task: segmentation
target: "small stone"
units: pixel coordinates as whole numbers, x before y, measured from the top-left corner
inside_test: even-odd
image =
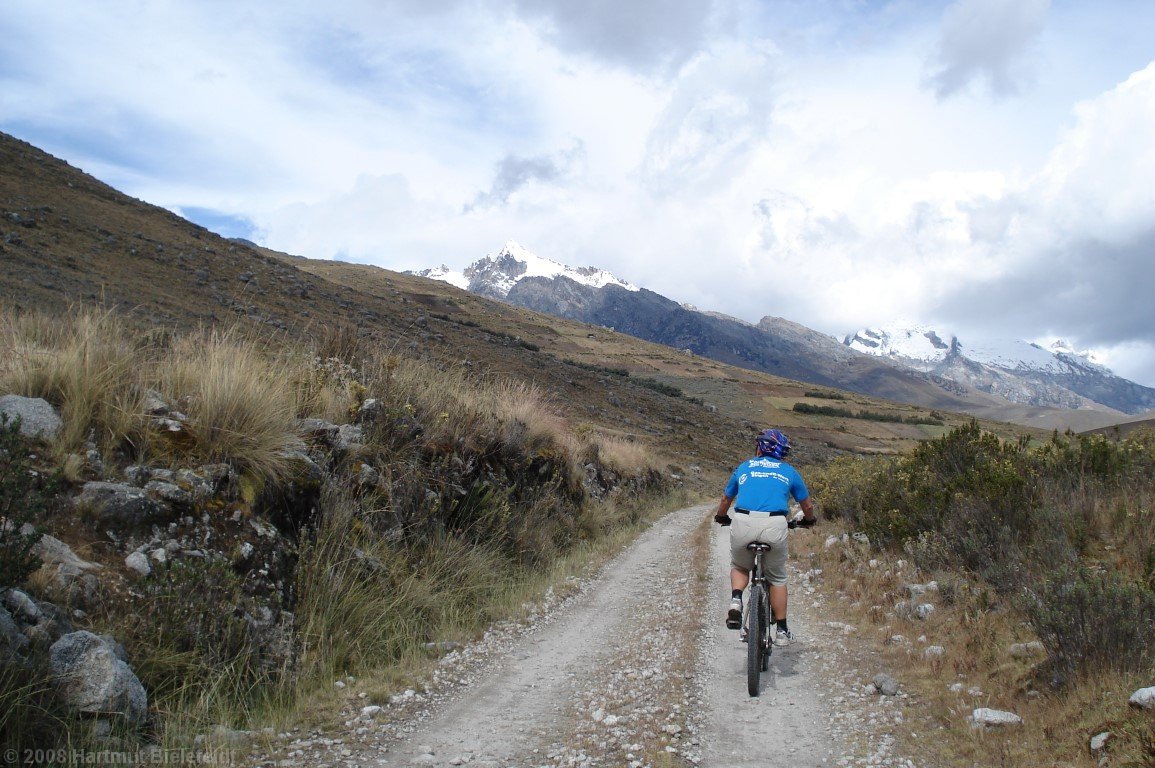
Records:
[[[988,708],[978,708],[973,710],[972,717],[973,721],[978,725],[994,727],[1017,725],[1022,724],[1022,718],[1016,714],[1006,711],[997,710]]]
[[[1091,753],[1096,753],[1102,751],[1105,747],[1112,734],[1109,732],[1103,732],[1091,738],[1089,745]]]
[[[151,573],[151,567],[148,557],[141,552],[134,552],[126,557],[125,564],[128,568],[143,577],[148,577]]]
[[[932,645],[923,650],[923,657],[928,659],[939,658],[945,655],[945,648],[938,645]]]
[[[360,711],[360,716],[364,718],[372,718],[382,711],[382,707],[377,705],[364,706]]]

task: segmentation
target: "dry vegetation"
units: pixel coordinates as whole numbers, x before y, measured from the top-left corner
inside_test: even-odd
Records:
[[[401,678],[425,662],[422,644],[445,639],[464,640],[614,547],[672,503],[664,460],[642,446],[583,423],[576,424],[548,392],[533,384],[382,352],[339,330],[321,337],[311,348],[232,330],[144,336],[131,332],[114,314],[84,312],[56,322],[34,314],[7,314],[0,323],[0,391],[48,399],[63,415],[64,429],[37,465],[41,470],[70,466],[74,477],[91,470],[91,456],[99,453],[103,475],[113,480],[130,463],[179,468],[214,462],[229,464],[237,477],[236,502],[199,509],[211,527],[229,516],[276,517],[291,542],[292,577],[284,597],[294,617],[291,653],[274,669],[239,615],[257,609],[242,577],[224,559],[171,563],[128,590],[105,584],[103,604],[88,619],[96,632],[110,630],[123,640],[160,716],[154,737],[176,747],[216,724],[246,726],[265,717],[291,718],[332,675],[370,673]],[[78,734],[37,675],[4,667],[0,735],[26,745],[57,745],[60,734]],[[364,444],[347,455],[333,455],[309,500],[295,507],[287,488],[301,494],[302,418],[361,423]],[[64,512],[33,519],[88,552],[84,536],[100,537]],[[148,413],[158,399],[181,411],[183,428],[171,433]],[[0,532],[0,555],[26,545],[27,539]],[[28,573],[0,572],[0,582],[19,584]]]
[[[1127,707],[1130,692],[1155,683],[1155,556],[1153,490],[1155,442],[1150,434],[1117,442],[1101,437],[1056,436],[1042,447],[1002,442],[971,424],[896,459],[843,459],[818,472],[811,484],[826,513],[869,537],[870,545],[816,547],[810,556],[821,566],[846,618],[860,629],[853,639],[875,646],[915,697],[918,738],[907,749],[939,765],[1095,765],[1087,745],[1092,737],[1107,731],[1110,765],[1151,765],[1155,759],[1155,727],[1149,715]],[[1023,726],[1004,731],[971,729],[966,719],[977,706],[1011,710],[1024,718]],[[923,621],[898,606],[912,605],[907,585],[936,581],[939,589],[914,602],[930,601],[937,609]],[[1041,653],[1012,656],[1011,645],[1041,641]],[[941,645],[941,656],[927,648]]]

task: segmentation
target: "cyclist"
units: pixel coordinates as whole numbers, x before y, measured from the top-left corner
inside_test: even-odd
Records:
[[[791,448],[789,438],[778,429],[766,429],[756,437],[756,457],[745,461],[734,470],[715,513],[715,521],[730,528],[732,600],[727,612],[726,627],[738,630],[742,625],[742,593],[749,581],[749,572],[754,562],[753,553],[745,547],[756,540],[771,545],[772,549],[763,556],[764,569],[770,585],[769,594],[772,616],[776,622],[775,645],[789,645],[794,638],[788,627],[786,572],[789,499],[793,498],[801,506],[804,516],[800,524],[808,526],[817,522],[812,501],[801,475],[784,460]],[[729,516],[728,509],[737,500],[734,519]]]

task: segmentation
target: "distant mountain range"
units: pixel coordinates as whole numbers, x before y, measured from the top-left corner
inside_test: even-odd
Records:
[[[415,273],[519,306],[601,326],[734,365],[802,381],[929,407],[944,408],[1044,427],[1070,425],[1077,429],[1112,423],[1155,407],[1155,390],[1116,376],[1104,367],[1064,346],[1047,349],[1022,342],[969,348],[952,335],[920,327],[867,328],[840,340],[781,318],[766,317],[756,324],[678,303],[658,294],[632,285],[597,267],[574,268],[536,255],[512,241],[495,254],[486,256],[458,273],[444,266]]]
[[[1074,409],[1090,407],[1097,403],[1133,415],[1155,408],[1155,390],[1120,377],[1094,360],[1089,353],[1076,351],[1063,341],[1056,341],[1047,346],[1020,340],[1010,342],[967,345],[952,334],[942,333],[925,326],[900,325],[895,327],[865,329],[846,337],[844,344],[857,351],[889,359],[914,369],[943,376],[1004,398],[1012,403]]]

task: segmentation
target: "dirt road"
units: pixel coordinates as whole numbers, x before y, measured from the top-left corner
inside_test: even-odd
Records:
[[[497,629],[475,646],[449,654],[442,662],[437,682],[427,691],[410,691],[379,711],[352,698],[345,733],[288,734],[254,765],[436,766],[463,765],[493,767],[552,766],[755,766],[780,758],[790,768],[838,765],[910,765],[880,752],[870,755],[871,744],[857,737],[847,714],[869,705],[847,702],[856,674],[841,661],[842,640],[827,631],[807,573],[791,572],[791,624],[800,642],[775,650],[758,699],[747,696],[744,645],[721,621],[728,596],[726,531],[700,529],[709,508],[702,506],[675,511],[661,520],[567,600],[558,601],[526,622]]]

